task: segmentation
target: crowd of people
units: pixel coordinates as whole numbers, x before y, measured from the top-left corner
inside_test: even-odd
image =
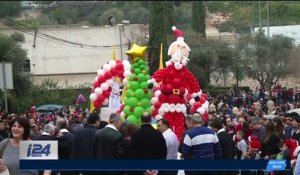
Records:
[[[284,159],[292,166],[291,170],[268,172],[272,175],[277,174],[283,175],[296,173],[300,174],[300,155],[298,158],[300,135],[300,116],[297,112],[289,113],[287,111],[294,108],[300,108],[296,92],[291,96],[286,96],[283,89],[278,90],[276,96],[268,95],[262,90],[257,89],[252,92],[242,92],[240,97],[236,97],[234,93],[229,95],[209,96],[209,116],[207,121],[203,122],[201,114],[197,113],[187,114],[185,118],[185,130],[180,139],[175,135],[169,122],[163,118],[156,121],[156,127],[152,126],[153,118],[150,113],[144,112],[141,117],[141,126],[127,123],[121,120],[120,114],[114,113],[110,114],[108,121],[102,121],[99,112],[88,113],[78,108],[71,107],[62,111],[55,111],[50,114],[39,114],[34,111],[19,115],[1,113],[0,118],[0,165],[0,172],[8,171],[12,175],[25,174],[74,174],[137,174],[149,175],[160,174],[175,175],[179,171],[162,171],[150,170],[130,172],[86,171],[24,171],[19,171],[19,145],[21,140],[58,140],[58,153],[59,159],[87,160],[92,159],[101,160],[124,159],[182,159],[187,160],[194,159],[255,160]],[[243,175],[266,174],[267,172],[255,170],[207,172],[195,171],[185,171],[186,175],[198,174],[226,174],[230,175],[239,174]]]

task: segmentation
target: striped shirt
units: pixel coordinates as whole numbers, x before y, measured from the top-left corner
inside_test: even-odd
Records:
[[[196,127],[189,130],[186,134],[184,138],[182,150],[184,158],[186,159],[189,157],[192,159],[221,159],[222,154],[220,145],[219,140],[217,136],[214,132],[214,131],[206,127],[202,126],[198,127]]]

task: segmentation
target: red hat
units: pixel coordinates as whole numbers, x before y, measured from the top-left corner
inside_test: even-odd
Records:
[[[249,143],[251,143],[253,141],[259,141],[259,140],[258,136],[252,135],[253,136],[249,136],[248,139]]]
[[[291,160],[294,159],[294,155],[293,154],[295,150],[299,144],[297,140],[295,139],[288,139],[284,140],[284,142],[288,148],[290,152],[290,158]]]
[[[254,150],[258,150],[259,151],[260,150],[262,146],[260,142],[258,141],[254,141],[250,142],[249,146]]]
[[[177,39],[178,40],[184,41],[182,40],[184,40],[183,35],[184,35],[182,31],[178,29],[174,26],[172,28],[173,32],[175,35]]]

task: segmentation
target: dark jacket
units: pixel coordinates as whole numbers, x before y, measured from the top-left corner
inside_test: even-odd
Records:
[[[219,132],[217,135],[217,136],[219,140],[222,152],[222,159],[229,160],[233,160],[234,158],[234,143],[232,138],[229,133],[225,132]]]
[[[112,128],[106,126],[106,127],[97,131],[96,130],[93,147],[94,145],[94,158],[102,160],[105,159],[120,159],[124,158],[124,150],[122,134],[118,131]]]
[[[48,135],[42,135],[38,136],[32,139],[33,140],[58,140],[58,138],[54,136]]]
[[[136,158],[139,159],[166,159],[167,153],[167,148],[165,140],[163,136],[159,131],[154,129],[150,124],[143,124],[140,129],[138,129],[136,133],[132,136],[132,147],[135,152]]]
[[[79,129],[74,135],[72,152],[71,155],[71,159],[91,159],[94,157],[93,154],[93,140],[95,133],[98,129],[94,126],[92,125],[88,125],[87,127]]]
[[[58,137],[58,151],[59,159],[69,159],[72,151],[73,134],[69,132],[63,132],[63,135]]]

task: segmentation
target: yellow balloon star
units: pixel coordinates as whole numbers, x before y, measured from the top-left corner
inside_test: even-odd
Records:
[[[132,61],[132,63],[136,62],[138,59],[139,58],[146,59],[145,56],[145,54],[147,47],[142,47],[134,43],[130,50],[129,49],[126,53],[129,57],[130,55],[130,57]]]

